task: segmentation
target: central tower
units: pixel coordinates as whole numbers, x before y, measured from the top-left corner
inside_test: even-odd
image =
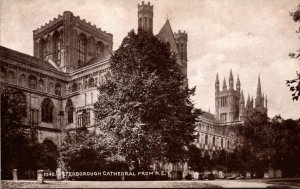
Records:
[[[143,30],[147,31],[151,33],[153,33],[153,6],[152,4],[151,6],[149,1],[148,4],[145,4],[143,0],[142,3],[143,4],[138,4],[138,30],[142,29]]]
[[[51,63],[62,71],[68,73],[85,66],[93,59],[98,57],[100,58],[112,53],[113,38],[112,34],[103,31],[84,19],[82,19],[78,16],[74,16],[72,12],[66,11],[61,15],[60,15],[39,28],[33,31],[34,49],[34,56]]]

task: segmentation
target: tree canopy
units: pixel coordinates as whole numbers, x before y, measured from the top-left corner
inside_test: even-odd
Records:
[[[194,123],[200,112],[199,110],[195,109],[189,97],[194,94],[195,89],[190,89],[183,87],[183,76],[179,64],[177,64],[175,54],[171,53],[168,45],[149,33],[140,30],[137,35],[134,31],[130,31],[124,39],[120,47],[113,55],[110,60],[110,71],[106,76],[106,82],[99,87],[99,95],[98,100],[95,104],[95,109],[97,124],[103,132],[107,142],[115,151],[119,155],[125,158],[127,162],[134,162],[136,167],[148,167],[153,160],[167,160],[171,162],[177,162],[184,159],[187,154],[187,146],[193,141]]]
[[[234,162],[238,165],[237,168],[242,172],[249,171],[257,174],[255,175],[260,176],[271,167],[277,169],[282,169],[284,177],[295,176],[300,173],[299,161],[300,131],[300,127],[299,120],[283,119],[280,116],[276,116],[270,120],[265,113],[263,113],[257,110],[252,110],[247,117],[246,115],[245,123],[237,128],[238,145],[237,146],[234,155],[235,156]]]
[[[292,99],[294,100],[298,100],[300,95],[300,73],[298,72],[296,72],[296,77],[295,79],[287,80],[286,82],[287,86],[291,89],[289,90],[292,91]],[[294,21],[296,22],[300,22],[300,5],[299,3],[297,10],[294,12],[293,12],[290,14]],[[298,59],[300,60],[300,48],[295,51],[297,52],[291,53],[288,55],[293,58]],[[300,33],[300,26],[297,32],[296,30],[297,33]]]
[[[40,164],[36,162],[39,160],[34,156],[34,150],[38,144],[35,130],[25,129],[22,122],[23,118],[27,116],[26,113],[26,96],[20,90],[2,85],[0,90],[1,94],[1,166],[2,172],[1,177],[4,179],[8,179],[12,177],[11,169],[18,169],[19,178],[25,178],[25,172],[29,170],[36,170]]]

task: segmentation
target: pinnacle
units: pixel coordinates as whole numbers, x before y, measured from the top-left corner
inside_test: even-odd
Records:
[[[219,84],[219,79],[218,74],[217,72],[216,78],[216,82],[214,83]]]
[[[230,72],[229,81],[232,81],[233,79],[232,70],[230,68]]]
[[[227,87],[225,78],[224,76],[223,85],[223,90],[226,89],[227,89]]]

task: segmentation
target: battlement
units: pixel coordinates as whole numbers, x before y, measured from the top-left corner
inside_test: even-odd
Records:
[[[76,22],[84,26],[85,27],[90,29],[101,33],[105,36],[111,39],[112,38],[112,34],[108,33],[105,31],[103,31],[99,26],[99,29],[96,25],[92,25],[89,21],[88,23],[85,19],[81,19],[80,16],[76,16],[75,18],[74,14],[70,11],[65,11],[63,12],[63,16],[61,15],[59,15],[51,20],[40,27],[33,31],[34,35],[38,34],[53,26],[59,22],[67,20],[69,21]]]
[[[34,30],[33,31],[34,34],[36,34],[40,33],[49,27],[50,27],[58,23],[59,23],[59,22],[64,20],[63,16],[59,14],[58,17],[56,17],[51,20],[50,20],[46,23],[38,28]]]
[[[183,32],[180,30],[179,29],[177,33],[175,32],[174,31],[174,36],[177,40],[177,38],[182,38],[186,40],[188,40],[188,36],[185,30]]]
[[[143,10],[153,11],[153,6],[152,4],[151,6],[149,1],[146,5],[143,0],[142,3],[143,4],[138,4],[138,11],[145,11]]]

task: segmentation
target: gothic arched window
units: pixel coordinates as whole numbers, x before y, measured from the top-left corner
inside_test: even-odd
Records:
[[[37,87],[37,80],[35,76],[30,75],[28,80],[28,84],[29,88],[34,89],[38,88]]]
[[[51,41],[50,36],[47,36],[45,40],[44,41],[43,47],[42,48],[42,52],[43,60],[47,60],[48,55],[51,53]]]
[[[144,25],[145,29],[144,27],[145,31],[147,28],[147,18],[144,18]]]
[[[15,82],[15,73],[11,70],[9,70],[8,73],[7,78],[9,83],[10,83],[14,84]]]
[[[88,83],[89,88],[90,87],[94,87],[95,83],[94,85],[94,80],[91,76],[91,78],[89,78]]]
[[[43,100],[41,105],[42,121],[48,123],[52,123],[53,121],[53,112],[54,106],[52,102],[49,98],[47,98]]]
[[[87,39],[85,35],[83,34],[81,34],[78,39],[78,45],[79,59],[80,63],[83,62],[87,61],[86,60],[87,44]]]
[[[53,35],[53,44],[54,42],[53,49],[54,54],[53,58],[55,62],[59,65],[60,65],[61,61],[61,55],[62,41],[61,34],[60,36],[59,32],[55,31],[55,33]]]
[[[181,48],[180,52],[182,53],[180,53],[181,59],[184,59],[184,44],[181,44],[180,50]]]
[[[98,80],[96,76],[95,81],[95,86],[99,85],[98,84]]]
[[[68,98],[66,105],[67,118],[68,124],[73,123],[73,115],[74,109],[72,101],[69,99]]]
[[[150,29],[154,27],[153,26],[152,18],[149,18]]]
[[[167,44],[167,47],[170,51],[171,47],[171,46],[169,42],[165,43]]]
[[[104,55],[104,44],[101,42],[97,42],[96,49],[96,57],[100,57]]]
[[[57,95],[61,95],[61,86],[58,82],[55,86],[55,94]]]
[[[38,83],[38,86],[39,90],[43,91],[46,89],[44,88],[45,86],[43,79],[40,79]]]
[[[72,92],[78,91],[77,90],[77,84],[75,83],[73,83],[72,88]]]
[[[46,43],[44,39],[42,38],[41,37],[39,44],[40,47],[39,52],[39,58],[43,60],[45,59],[46,53]]]
[[[1,81],[5,81],[6,79],[6,69],[3,67],[1,67]]]
[[[221,139],[221,146],[223,149],[223,139]]]
[[[48,85],[48,91],[49,93],[53,93],[54,92],[53,89],[54,89],[53,82],[49,82]]]
[[[26,87],[26,78],[25,74],[22,74],[19,79],[19,83],[22,87]]]
[[[205,144],[208,144],[208,137],[209,136],[205,135]]]
[[[215,137],[213,137],[213,146],[215,146]]]
[[[142,18],[139,18],[138,26],[139,24],[139,26],[137,27],[142,28]]]
[[[87,47],[87,51],[88,55],[90,55],[95,56],[96,54],[96,44],[95,39],[91,36],[90,38],[89,36]]]

